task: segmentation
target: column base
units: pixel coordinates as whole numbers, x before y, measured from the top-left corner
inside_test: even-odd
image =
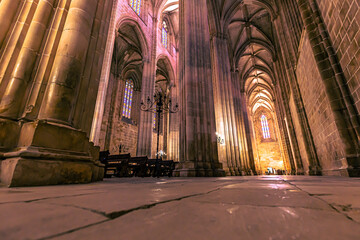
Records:
[[[360,177],[360,168],[354,168],[350,167],[352,168],[341,169],[323,170],[322,172],[323,176],[334,176],[351,177]]]
[[[360,156],[349,156],[340,160],[342,165],[342,166],[336,169],[331,169],[323,170],[322,172],[324,176],[335,176],[354,177],[360,177]]]
[[[76,129],[63,125],[50,123],[45,121],[36,121],[22,124],[19,130],[19,135],[16,144],[10,150],[4,149],[0,157],[0,178],[2,183],[10,187],[47,185],[81,183],[87,183],[102,180],[104,172],[103,165],[97,160],[99,151],[98,147],[94,147],[87,137],[85,133]]]
[[[311,176],[320,176],[322,175],[322,171],[320,167],[318,166],[309,166],[309,170],[308,170],[307,174]]]
[[[221,163],[201,162],[197,162],[188,161],[184,162],[180,162],[177,168],[174,172],[175,177],[225,177],[225,172],[222,168],[222,164]]]
[[[66,161],[60,160],[44,160],[26,159],[19,157],[21,158],[12,158],[1,161],[1,182],[9,187],[32,186],[52,185],[61,184],[89,183],[102,180],[103,172],[103,168],[93,163],[89,162]]]

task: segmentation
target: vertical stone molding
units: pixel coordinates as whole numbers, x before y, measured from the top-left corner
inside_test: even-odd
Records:
[[[216,131],[213,90],[211,74],[211,63],[209,27],[207,17],[207,4],[206,0],[192,1],[180,0],[180,56],[179,67],[180,75],[179,79],[180,83],[180,109],[181,113],[180,142],[180,165],[177,171],[178,176],[222,176],[224,172],[221,165],[218,160],[216,137],[215,135]]]
[[[359,142],[355,131],[356,125],[354,126],[350,119],[349,112],[345,103],[344,98],[339,85],[336,80],[336,74],[332,66],[329,55],[327,51],[318,26],[315,21],[314,14],[311,8],[309,0],[298,0],[298,4],[301,14],[310,42],[311,47],[319,70],[332,111],[337,129],[341,137],[346,156],[343,160],[343,165],[347,165],[347,167],[343,167],[339,171],[344,175],[359,175],[360,171]]]
[[[141,99],[145,102],[148,97],[153,98],[154,93],[155,89],[156,67],[156,51],[157,41],[158,19],[153,16],[152,21],[151,47],[148,53],[148,56],[145,56],[142,80]],[[153,131],[153,113],[141,111],[140,118],[139,129],[141,129],[138,133],[137,156],[146,156],[151,157],[152,153],[152,143],[153,139],[152,135]]]
[[[20,0],[4,0],[0,1],[0,47],[1,47],[8,32],[10,27],[12,24],[20,3],[24,2],[24,0],[20,1]]]
[[[105,105],[107,89],[109,84],[112,57],[113,53],[116,33],[116,11],[118,3],[118,0],[114,0],[112,4],[111,18],[109,30],[107,38],[107,42],[105,52],[105,57],[101,73],[98,92],[96,102],[93,119],[91,132],[90,139],[95,145],[99,145],[99,141]]]
[[[255,169],[250,167],[252,161],[252,165],[254,165],[254,161],[252,148],[251,143],[251,137],[247,135],[247,129],[249,129],[248,115],[246,101],[246,97],[244,91],[241,91],[241,85],[239,71],[237,70],[232,70],[231,73],[232,85],[231,83],[232,88],[234,103],[235,115],[237,130],[237,138],[239,143],[239,147],[240,161],[238,167],[238,171],[240,175],[247,175],[251,172],[255,173]]]
[[[298,43],[295,38],[292,42],[286,41],[289,37],[289,29],[284,27],[281,21],[283,21],[284,23],[285,13],[281,12],[280,16],[276,19],[275,24],[277,35],[284,49],[285,50],[281,52],[284,57],[279,59],[278,70],[278,77],[288,81],[292,89],[291,93],[293,96],[296,109],[296,113],[299,117],[301,133],[303,137],[306,154],[306,159],[302,158],[302,161],[308,161],[308,163],[303,163],[303,166],[307,165],[308,169],[304,169],[305,172],[310,175],[321,175],[321,169],[312,135],[304,105],[296,74],[295,65],[296,60],[294,50],[298,48]],[[301,29],[298,23],[294,26],[298,35],[301,36]],[[296,16],[300,16],[300,12],[294,12],[295,8],[291,5],[293,10],[292,15]],[[277,88],[278,99],[281,99],[281,89]],[[277,101],[278,107],[281,103],[286,104],[286,101]],[[295,0],[288,3],[290,4],[296,4]],[[279,118],[279,125],[283,125],[282,121]],[[290,61],[285,61],[282,59],[290,59]],[[285,129],[280,127],[281,134],[283,134],[281,129]],[[279,116],[281,116],[281,111],[279,111]],[[283,80],[278,82],[284,82]],[[288,158],[288,155],[284,156]],[[294,165],[291,162],[290,165]],[[292,23],[296,20],[295,18]]]
[[[138,156],[146,156],[151,157],[152,142],[153,122],[153,113],[149,112],[143,112],[143,110],[140,114],[140,118],[139,129],[141,129],[138,134],[138,138],[137,153]],[[156,57],[153,50],[150,59],[145,61],[144,66],[142,82],[141,99],[145,102],[148,97],[153,98],[155,85],[156,61]],[[158,24],[153,23],[156,25]]]
[[[323,43],[328,54],[330,62],[335,74],[335,78],[337,82],[344,101],[349,114],[349,121],[351,122],[352,126],[356,132],[358,141],[360,138],[360,124],[359,113],[354,104],[354,100],[351,94],[348,86],[346,82],[346,78],[343,71],[334,48],[331,42],[327,29],[323,20],[317,3],[315,0],[311,0],[310,4],[313,11],[315,22],[318,26],[321,37],[322,37]]]
[[[212,72],[213,79],[214,101],[215,108],[216,128],[220,136],[225,140],[224,144],[218,144],[219,160],[223,165],[225,170],[228,175],[240,175],[239,169],[240,167],[240,158],[239,154],[240,152],[237,126],[235,122],[234,97],[233,97],[230,68],[229,60],[227,39],[223,37],[213,36],[211,40]]]
[[[60,123],[69,124],[77,93],[78,87],[82,79],[82,73],[84,66],[89,45],[94,17],[97,7],[97,0],[73,0],[70,6],[68,15],[60,41],[49,80],[49,84],[45,96],[40,113],[40,118]]]
[[[33,71],[35,62],[39,53],[48,25],[51,19],[51,15],[53,11],[55,0],[40,0],[37,7],[33,18],[30,25],[19,55],[15,64],[15,67],[12,72],[10,80],[7,85],[5,92],[2,96],[0,103],[0,111],[2,116],[13,118],[17,118],[22,109],[21,107],[23,103],[25,93]]]

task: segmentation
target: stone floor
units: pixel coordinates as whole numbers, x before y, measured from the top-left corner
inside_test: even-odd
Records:
[[[17,188],[0,187],[0,239],[124,239],[128,240],[137,239],[267,239],[360,239],[360,179],[328,177],[278,176],[261,176],[257,177],[200,178],[143,179],[139,178],[123,179],[114,178],[95,184]]]

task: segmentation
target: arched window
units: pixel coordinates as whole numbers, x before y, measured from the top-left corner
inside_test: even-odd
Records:
[[[270,135],[268,123],[267,119],[265,115],[262,115],[261,118],[261,122],[263,134],[264,139],[269,139],[270,137]]]
[[[141,0],[130,0],[130,5],[137,14],[140,15],[141,5]]]
[[[126,81],[125,90],[124,99],[123,112],[122,116],[126,118],[130,119],[131,115],[131,106],[132,106],[133,90],[134,88],[133,81],[130,79]]]
[[[168,27],[165,21],[163,21],[162,30],[162,45],[166,48],[168,48]]]

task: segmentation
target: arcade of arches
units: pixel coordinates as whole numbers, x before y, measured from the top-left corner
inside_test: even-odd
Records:
[[[109,150],[111,154],[129,153],[133,156],[156,157],[156,144],[157,120],[153,113],[141,111],[140,105],[157,90],[165,91],[173,101],[179,103],[180,112],[165,114],[160,122],[160,149],[167,154],[165,158],[178,161],[175,176],[229,176],[269,174],[360,176],[360,20],[359,1],[349,0],[87,0],[0,0],[0,160],[1,182],[9,186],[19,186],[93,182],[103,179],[103,167],[97,160],[99,151]]]

